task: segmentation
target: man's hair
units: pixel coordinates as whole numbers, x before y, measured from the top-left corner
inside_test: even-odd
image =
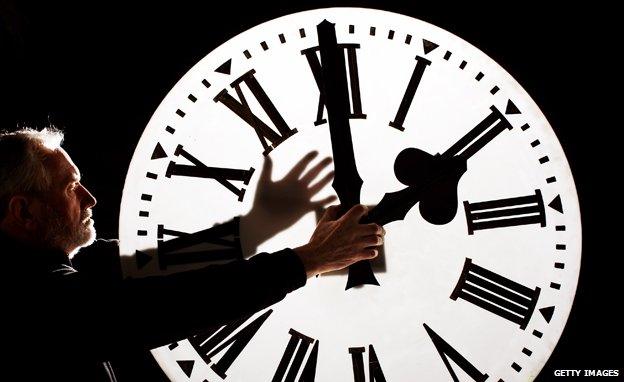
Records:
[[[12,132],[0,131],[0,219],[4,218],[11,196],[18,194],[42,194],[48,191],[51,185],[51,180],[46,170],[45,163],[50,150],[54,150],[60,148],[64,137],[63,133],[55,127],[48,127],[40,131],[29,128],[25,128]]]

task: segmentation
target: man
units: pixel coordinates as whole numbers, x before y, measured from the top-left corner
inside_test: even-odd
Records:
[[[98,241],[94,245],[95,233],[91,212],[97,201],[81,183],[79,170],[61,147],[63,133],[48,129],[40,131],[24,129],[13,133],[0,133],[0,249],[5,266],[3,282],[5,325],[3,345],[10,358],[5,364],[19,374],[15,380],[84,381],[117,380],[108,360],[127,349],[149,349],[185,338],[209,326],[220,325],[257,311],[281,300],[289,293],[305,285],[306,279],[315,275],[344,268],[357,261],[374,258],[377,254],[375,247],[383,243],[384,230],[376,224],[358,224],[367,211],[359,204],[338,219],[338,207],[330,207],[318,224],[308,244],[294,249],[285,249],[272,254],[263,253],[246,260],[165,276],[125,280],[111,269],[109,276],[74,269],[70,257],[82,247],[81,256],[96,256],[111,250],[111,243]],[[211,304],[197,303],[209,299]]]

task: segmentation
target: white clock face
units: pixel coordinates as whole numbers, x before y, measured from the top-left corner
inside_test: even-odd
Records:
[[[466,159],[467,167],[455,189],[457,212],[446,224],[431,224],[415,205],[403,219],[386,224],[386,242],[372,269],[380,286],[366,285],[345,290],[346,271],[309,279],[306,286],[290,294],[281,302],[215,334],[197,337],[152,351],[166,374],[174,381],[267,381],[276,380],[361,381],[531,380],[539,373],[561,335],[575,294],[581,257],[581,223],[575,187],[564,153],[549,123],[530,97],[512,77],[478,49],[450,33],[416,19],[383,11],[353,8],[332,8],[299,13],[270,21],[238,35],[203,58],[174,87],[155,112],[141,138],[129,168],[121,205],[120,234],[122,255],[137,257],[125,269],[126,275],[138,276],[179,271],[217,261],[214,254],[225,254],[219,261],[306,244],[317,222],[316,211],[307,210],[294,217],[293,222],[258,241],[255,232],[272,225],[270,209],[262,218],[232,219],[250,215],[256,195],[268,182],[260,180],[267,156],[272,159],[272,181],[282,179],[309,151],[319,151],[319,158],[332,155],[330,132],[315,74],[320,75],[317,27],[325,18],[334,24],[338,43],[345,56],[351,113],[349,119],[356,165],[362,180],[361,203],[374,206],[388,193],[404,189],[394,170],[396,157],[407,148]],[[193,246],[184,249],[177,237],[202,231],[219,226],[226,241],[200,245],[202,234],[190,235]],[[298,198],[272,187],[273,208],[294,211]],[[318,201],[335,193],[329,185],[313,196]]]

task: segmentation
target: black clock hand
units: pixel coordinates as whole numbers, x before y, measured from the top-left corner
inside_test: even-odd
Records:
[[[380,202],[363,218],[362,223],[375,223],[380,225],[384,225],[391,222],[404,219],[409,210],[417,203],[430,195],[432,191],[449,185],[456,184],[466,170],[466,162],[463,158],[457,157],[453,157],[446,159],[439,159],[434,169],[430,171],[420,184],[410,186],[399,191],[386,193]]]
[[[457,186],[462,174],[451,168],[453,163],[466,171],[466,161],[502,132],[513,127],[495,106],[490,106],[491,113],[486,117],[442,154],[431,155],[419,149],[409,148],[402,151],[395,161],[395,173],[399,181],[408,186],[425,185],[420,198],[419,210],[424,219],[433,224],[447,224],[455,217],[458,205],[457,194]],[[447,174],[435,181],[430,180],[440,177],[440,174]]]
[[[363,182],[358,172],[355,160],[348,116],[350,109],[349,105],[345,62],[343,52],[338,48],[334,24],[325,20],[317,26],[322,72],[321,90],[324,94],[331,139],[335,171],[333,186],[345,211],[354,205],[360,203],[360,193]],[[372,271],[369,261],[362,261],[349,266],[349,274],[346,289],[364,284],[379,285]]]

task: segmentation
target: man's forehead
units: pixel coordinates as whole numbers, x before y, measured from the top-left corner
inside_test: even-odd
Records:
[[[73,179],[80,179],[80,171],[65,150],[61,148],[57,148],[51,153],[50,157],[53,170],[58,171],[58,174],[64,178]]]

